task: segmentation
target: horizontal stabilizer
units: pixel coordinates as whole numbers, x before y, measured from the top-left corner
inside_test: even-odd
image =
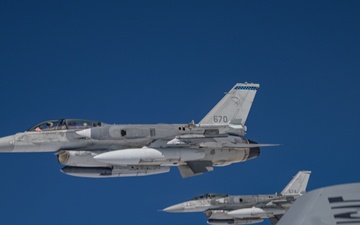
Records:
[[[229,145],[225,145],[222,147],[235,148],[248,148],[265,147],[275,146],[279,146],[282,144],[265,144],[249,143],[236,143],[238,144]]]
[[[277,224],[279,220],[280,220],[283,215],[274,215],[273,217],[269,217],[269,219],[272,225],[273,224]]]
[[[179,171],[183,179],[184,178],[190,177],[194,176],[199,175],[205,172],[212,171],[213,169],[213,165],[211,161],[191,161],[187,162],[187,165],[182,165],[178,166]]]

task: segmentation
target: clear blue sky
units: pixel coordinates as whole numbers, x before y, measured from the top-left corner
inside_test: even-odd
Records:
[[[206,217],[200,213],[172,214],[157,211],[162,208],[189,199],[198,194],[209,192],[236,194],[278,193],[298,170],[312,170],[308,190],[335,184],[360,181],[359,121],[360,71],[360,1],[120,1],[5,1],[0,1],[0,66],[1,86],[0,90],[1,122],[0,137],[23,131],[42,120],[62,118],[81,118],[113,123],[186,123],[192,120],[199,121],[236,82],[256,82],[261,84],[247,122],[248,130],[247,137],[261,143],[281,143],[285,146],[263,149],[260,157],[254,160],[216,169],[204,175],[183,180],[174,166],[170,173],[146,177],[110,179],[89,179],[69,177],[58,171],[61,167],[52,153],[0,154],[0,223],[7,225],[114,224],[206,224]]]

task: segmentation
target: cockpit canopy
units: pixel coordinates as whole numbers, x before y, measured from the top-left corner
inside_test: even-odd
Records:
[[[91,121],[92,120],[72,119],[61,119],[57,120],[50,120],[44,121],[34,126],[27,130],[28,131],[47,131],[58,130],[79,129],[83,129],[101,126],[102,124],[101,122]]]
[[[209,199],[215,199],[228,197],[228,195],[226,194],[220,194],[212,193],[209,193],[205,194],[199,195],[195,197],[192,199],[190,200],[194,200]]]

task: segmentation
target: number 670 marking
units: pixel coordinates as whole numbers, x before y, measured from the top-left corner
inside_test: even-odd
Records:
[[[224,123],[228,122],[228,120],[227,116],[215,116],[214,115],[213,120],[215,123],[219,123],[224,122]]]

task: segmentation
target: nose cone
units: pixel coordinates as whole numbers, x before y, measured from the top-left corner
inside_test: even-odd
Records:
[[[181,204],[177,204],[166,208],[162,210],[165,212],[184,212],[184,207],[182,203]]]
[[[14,149],[14,136],[12,135],[13,136],[8,136],[0,138],[0,152],[12,152]]]
[[[120,158],[121,158],[121,153],[119,158],[119,155],[118,157],[116,153],[112,152],[107,152],[94,156],[94,159],[100,162],[114,164],[116,164],[117,160],[115,159]]]

